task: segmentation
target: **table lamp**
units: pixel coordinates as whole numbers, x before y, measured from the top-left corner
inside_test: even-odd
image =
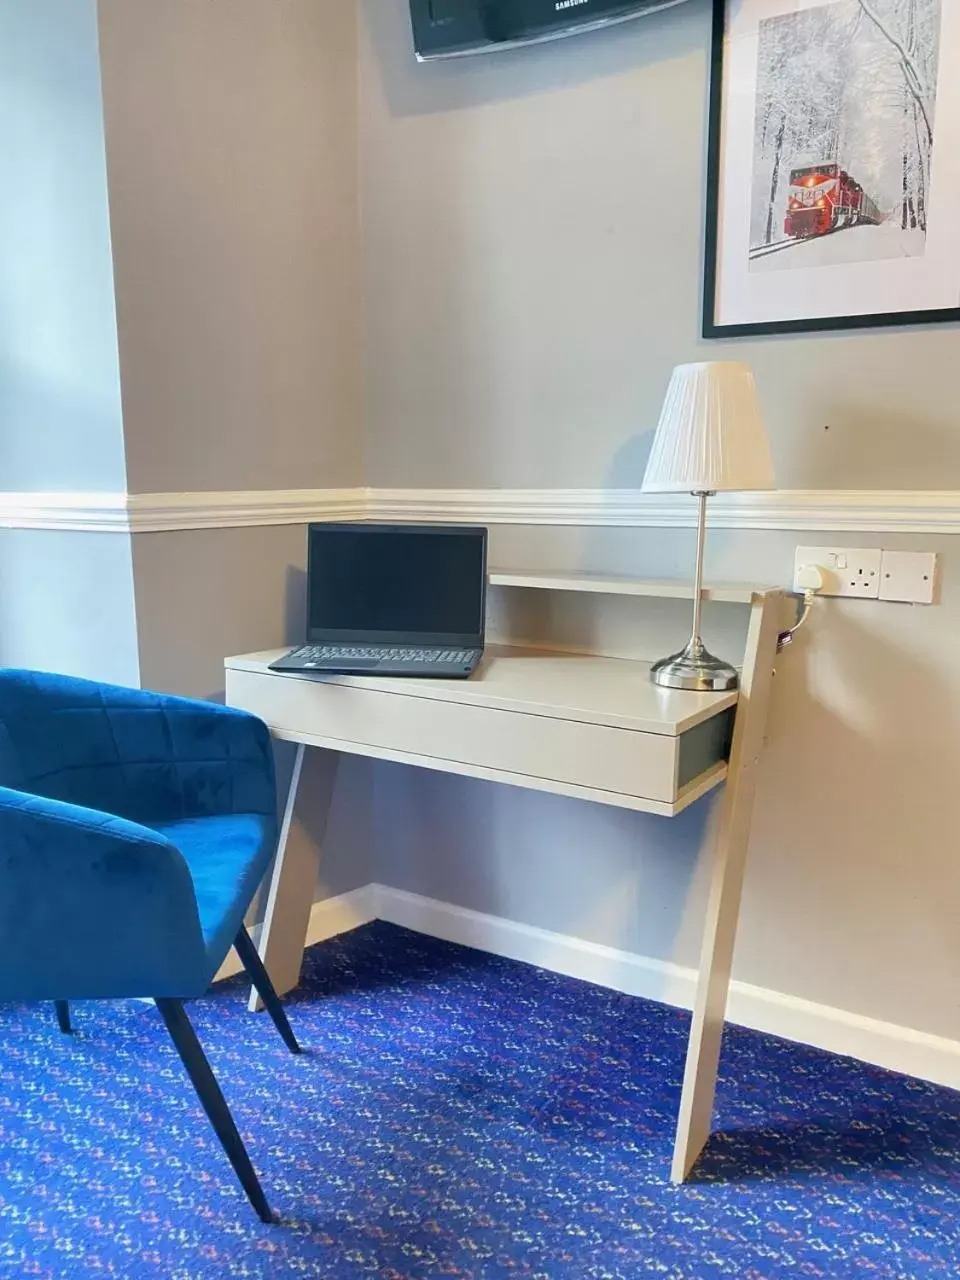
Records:
[[[736,668],[708,652],[701,639],[702,579],[707,497],[719,491],[769,490],[776,488],[771,457],[752,372],[746,364],[733,362],[705,362],[676,366],[669,384],[642,485],[644,493],[690,492],[698,501],[698,527],[692,635],[684,650],[656,662],[651,668],[651,681],[667,688],[703,691],[736,689],[740,680]]]

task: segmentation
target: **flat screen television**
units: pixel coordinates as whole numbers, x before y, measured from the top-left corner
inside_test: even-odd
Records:
[[[410,5],[416,56],[421,61],[471,54],[557,38],[627,20],[684,2],[680,0],[410,0]]]

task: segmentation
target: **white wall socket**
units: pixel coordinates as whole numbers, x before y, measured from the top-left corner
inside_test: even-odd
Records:
[[[933,604],[939,597],[939,587],[938,556],[934,553],[891,551],[884,550],[882,554],[880,578],[880,598],[884,600],[924,604]]]
[[[823,585],[818,594],[830,596],[856,597],[876,599],[880,597],[882,552],[878,549],[870,549],[843,547],[797,547],[795,562],[794,590],[803,591],[796,580],[801,568],[812,565],[821,570]]]

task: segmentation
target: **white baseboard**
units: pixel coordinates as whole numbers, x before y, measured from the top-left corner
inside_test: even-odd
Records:
[[[314,903],[310,915],[306,944],[311,946],[375,920],[375,885],[369,884],[343,894]],[[218,981],[234,976],[242,971],[242,965],[232,947],[214,980]],[[252,926],[249,931],[255,943],[259,941],[260,926]]]
[[[310,946],[379,918],[415,931],[629,994],[690,1010],[697,980],[693,969],[376,884],[370,884],[313,905],[306,943]],[[734,980],[731,987],[727,1018],[733,1023],[799,1043],[806,1044],[960,1090],[960,1042],[940,1037]],[[242,969],[232,950],[217,976],[217,980],[235,975]],[[250,929],[256,941],[257,928]]]
[[[527,525],[688,528],[696,524],[696,507],[688,495],[655,495],[627,489],[376,489],[359,486],[350,488],[129,494],[121,492],[0,492],[0,528],[131,534],[173,531],[285,525],[337,519],[367,519]],[[710,505],[710,523],[713,528],[884,533],[960,534],[960,490],[782,490],[769,493],[721,493]]]
[[[430,935],[630,994],[688,1009],[692,1007],[696,981],[695,970],[383,886],[373,884],[371,905],[376,917]],[[960,1043],[734,980],[730,992],[728,1019],[740,1025],[847,1056],[960,1090]]]

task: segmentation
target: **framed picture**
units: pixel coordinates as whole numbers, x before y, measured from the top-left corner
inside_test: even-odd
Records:
[[[709,143],[703,334],[708,337],[960,320],[960,0],[715,0]]]

